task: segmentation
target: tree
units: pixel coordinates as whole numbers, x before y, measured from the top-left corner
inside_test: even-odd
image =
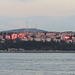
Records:
[[[34,42],[35,35],[30,36],[34,39],[33,40]]]

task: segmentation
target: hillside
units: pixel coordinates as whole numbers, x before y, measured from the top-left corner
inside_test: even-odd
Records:
[[[33,28],[27,28],[29,29],[25,28],[20,28],[22,29],[16,29],[3,31],[1,32],[19,32],[24,31],[33,32],[37,31],[38,32],[49,32],[44,30]]]

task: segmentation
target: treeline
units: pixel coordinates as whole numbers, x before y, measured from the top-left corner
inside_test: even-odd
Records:
[[[0,43],[0,50],[8,50],[8,48],[14,48],[18,49],[21,48],[25,50],[75,50],[75,43],[70,43],[72,42],[69,43],[64,42],[66,41],[54,42],[53,40],[50,42],[45,42],[39,41],[41,42],[33,41],[22,41],[18,40],[15,42],[12,40],[6,40],[5,43]]]

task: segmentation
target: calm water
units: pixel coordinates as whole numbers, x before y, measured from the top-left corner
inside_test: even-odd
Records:
[[[75,54],[73,53],[0,53],[0,75],[75,75]]]

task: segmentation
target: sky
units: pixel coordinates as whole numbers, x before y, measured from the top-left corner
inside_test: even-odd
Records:
[[[50,31],[61,31],[59,32],[68,31],[75,31],[75,0],[0,0],[0,31],[14,29],[22,28],[26,28],[28,25],[28,28],[36,28],[45,30]]]

